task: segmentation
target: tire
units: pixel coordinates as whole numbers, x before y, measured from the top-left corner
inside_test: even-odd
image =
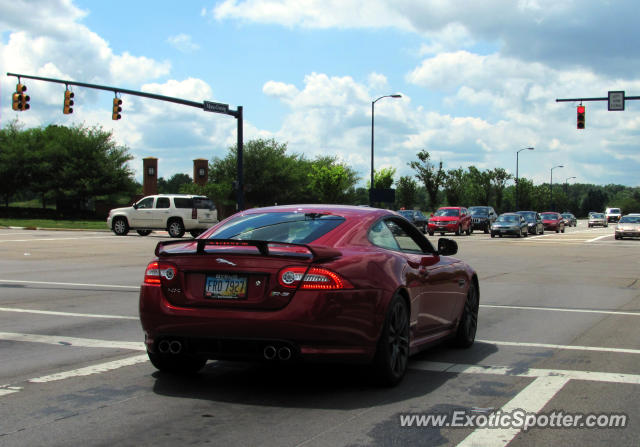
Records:
[[[155,368],[162,372],[177,374],[192,374],[196,373],[203,368],[208,359],[199,357],[182,354],[175,355],[169,354],[154,353],[147,351],[148,357]]]
[[[474,343],[477,330],[479,302],[479,294],[474,282],[472,281],[468,291],[463,310],[460,318],[460,322],[455,336],[454,345],[460,348],[468,348]]]
[[[136,230],[137,233],[141,236],[149,236],[147,235],[151,234],[152,230]]]
[[[199,235],[203,233],[203,231],[201,230],[192,230],[194,231],[190,231],[190,235],[194,238],[198,237]]]
[[[488,234],[490,230],[488,226],[487,225],[484,229],[484,233],[487,234]]]
[[[446,234],[444,232],[440,232],[440,235],[443,236]]]
[[[122,217],[118,217],[113,220],[112,225],[112,229],[115,234],[119,236],[125,236],[128,234],[129,230],[129,226],[126,218]]]
[[[381,385],[388,386],[395,386],[403,377],[406,373],[409,355],[409,310],[405,301],[401,295],[397,294],[392,299],[385,320],[381,335],[379,340],[373,365],[376,378]]]
[[[430,236],[434,236],[434,232],[428,232],[429,237]]]
[[[184,235],[185,231],[184,225],[181,219],[175,218],[168,222],[167,230],[171,238],[180,238]]]
[[[561,232],[564,233],[565,233],[565,227],[562,227],[562,228]]]
[[[560,232],[559,228],[556,228],[555,232],[558,233]]]
[[[491,233],[491,238],[495,238],[495,233]]]
[[[501,238],[504,236],[501,234],[499,234],[499,237]]]

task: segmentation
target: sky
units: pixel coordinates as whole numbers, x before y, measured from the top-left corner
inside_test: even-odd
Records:
[[[193,158],[224,158],[237,139],[235,117],[124,94],[122,120],[111,120],[112,93],[74,86],[74,114],[62,114],[64,85],[25,79],[32,108],[24,113],[11,110],[11,99],[17,80],[9,72],[144,91],[198,102],[213,101],[244,108],[244,142],[257,138],[274,139],[310,159],[331,154],[357,171],[362,187],[370,177],[372,102],[383,95],[400,94],[401,98],[382,98],[375,103],[375,168],[396,168],[396,177],[416,174],[407,163],[417,160],[416,154],[425,149],[448,170],[474,165],[480,169],[504,168],[515,176],[517,151],[528,146],[536,149],[519,153],[519,175],[538,183],[549,182],[552,167],[555,182],[640,185],[640,102],[627,99],[624,111],[607,111],[607,101],[586,102],[586,130],[576,130],[576,102],[555,102],[559,98],[606,98],[609,91],[625,91],[626,96],[640,96],[640,37],[635,0],[237,0],[184,1],[0,0],[0,127],[17,119],[27,128],[52,124],[98,126],[113,133],[116,143],[129,147],[132,168],[141,182],[143,157],[158,157],[158,175],[167,179],[177,173],[193,174]]]

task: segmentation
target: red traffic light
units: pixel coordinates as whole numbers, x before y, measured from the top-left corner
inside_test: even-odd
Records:
[[[581,105],[577,106],[577,129],[584,129],[585,127],[585,110],[586,110],[585,106]]]

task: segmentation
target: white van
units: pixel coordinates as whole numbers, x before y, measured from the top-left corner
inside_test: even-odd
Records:
[[[136,230],[139,235],[147,236],[154,230],[166,230],[171,237],[180,238],[187,230],[194,237],[218,222],[217,211],[212,201],[205,196],[178,194],[162,194],[148,196],[143,198],[129,207],[118,208],[110,210],[106,225],[117,235],[124,236],[131,230]]]
[[[621,209],[619,208],[606,208],[605,214],[606,216],[607,222],[618,222],[622,216]]]

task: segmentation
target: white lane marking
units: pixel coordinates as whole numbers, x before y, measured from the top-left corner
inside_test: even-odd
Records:
[[[508,412],[518,409],[528,412],[537,413],[542,410],[547,403],[560,391],[569,380],[562,377],[539,377],[531,383],[500,409],[504,412]],[[490,428],[480,428],[475,430],[460,443],[459,442],[458,447],[471,447],[475,446],[492,447],[504,447],[510,442],[519,434],[521,430],[517,428],[502,429]]]
[[[111,236],[102,236],[80,237],[69,237],[47,238],[41,238],[19,239],[14,239],[0,240],[0,243],[19,242],[45,241],[55,241],[78,240],[100,239],[109,238],[114,238],[112,234]]]
[[[565,350],[595,351],[598,352],[610,352],[628,354],[640,354],[640,350],[636,349],[615,348],[605,347],[582,346],[568,345],[545,344],[541,343],[515,342],[488,340],[475,340],[479,342],[490,344],[506,346],[527,347],[541,348]]]
[[[95,348],[103,348],[124,349],[142,351],[146,350],[145,346],[143,342],[135,342],[117,341],[93,339],[81,338],[62,336],[54,336],[34,334],[13,333],[7,332],[0,332],[0,340],[9,341],[41,343],[62,346],[84,347]]]
[[[547,307],[522,306],[502,305],[480,304],[480,307],[491,308],[502,308],[509,309],[528,310],[549,311],[566,312],[585,313],[608,314],[613,315],[636,316],[640,316],[640,312],[611,311],[603,310],[578,309]]]
[[[22,390],[24,388],[20,387],[6,385],[2,385],[1,387],[0,385],[0,397],[3,396],[10,394],[16,393]]]
[[[614,236],[613,234],[606,234],[608,235],[601,236],[591,239],[584,241],[587,243],[595,242],[596,241],[606,238]]]
[[[73,377],[86,376],[111,371],[123,367],[145,362],[149,360],[147,355],[143,354],[119,360],[107,362],[73,370],[53,374],[30,379],[27,381],[33,383],[43,383],[62,380]]]
[[[82,287],[90,287],[113,288],[119,288],[135,290],[139,290],[140,286],[111,285],[105,284],[97,284],[75,283],[54,282],[40,281],[11,280],[5,279],[0,279],[0,283],[4,283],[13,284],[11,283],[20,284],[49,285],[69,286]]]
[[[14,308],[0,307],[0,312],[7,312],[26,313],[37,314],[50,315],[61,316],[78,317],[93,318],[114,319],[139,320],[139,317],[125,316],[113,315],[95,314],[73,313],[69,312],[49,311],[29,309],[22,309]]]
[[[534,378],[543,377],[561,377],[570,380],[576,380],[640,385],[640,374],[633,374],[615,373],[591,371],[565,370],[526,368],[525,369],[503,366],[491,366],[460,364],[444,362],[419,361],[410,363],[410,368],[425,371],[454,373],[459,374],[479,374]]]

